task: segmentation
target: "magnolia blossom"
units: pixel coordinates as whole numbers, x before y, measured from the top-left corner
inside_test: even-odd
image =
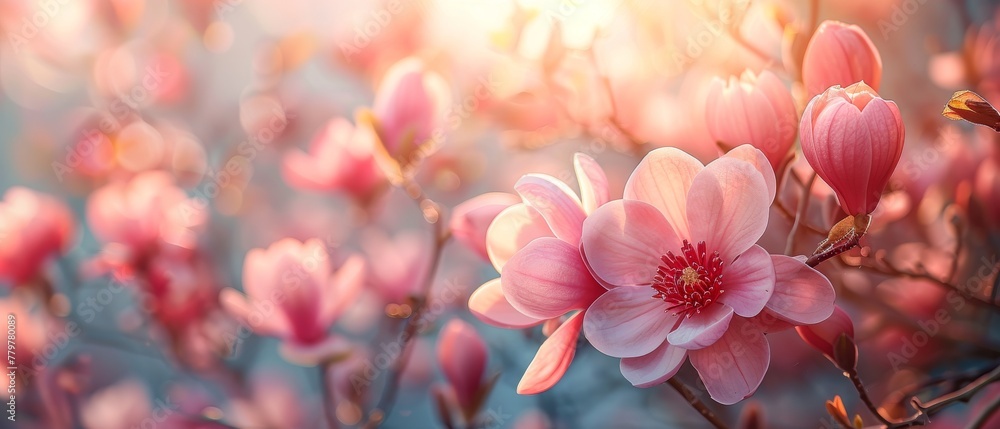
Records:
[[[878,205],[882,194],[901,156],[905,134],[902,119],[898,108],[893,101],[884,100],[870,87],[862,81],[844,89],[836,85],[811,100],[803,113],[800,125],[800,135],[803,154],[815,171],[837,194],[840,203],[845,212],[852,216],[871,214]]]
[[[486,245],[489,258],[501,276],[484,284],[470,296],[469,306],[472,313],[488,324],[508,328],[522,328],[540,325],[554,319],[559,323],[562,317],[579,310],[559,325],[542,345],[518,385],[518,394],[533,394],[547,390],[559,381],[572,361],[586,310],[604,291],[588,269],[581,253],[580,243],[584,219],[598,207],[608,201],[607,179],[603,171],[591,157],[577,153],[574,163],[580,189],[580,198],[564,183],[546,175],[528,175],[521,178],[514,187],[524,202],[509,207],[497,216],[488,229]]]
[[[520,202],[520,197],[507,193],[496,192],[479,195],[456,206],[453,211],[450,223],[450,228],[452,235],[457,241],[475,252],[484,259],[489,260],[486,244],[488,227],[499,214],[507,208]]]
[[[802,69],[803,80],[810,96],[820,94],[832,86],[846,86],[863,80],[877,90],[881,82],[882,70],[882,61],[879,52],[866,34],[860,27],[835,21],[824,21],[815,32],[806,49]]]
[[[72,214],[65,204],[53,197],[20,187],[8,189],[0,203],[0,280],[8,281],[16,285],[24,284],[30,281],[38,274],[46,260],[63,252],[68,246],[74,235],[75,226]]]
[[[784,85],[772,72],[766,70],[758,75],[746,70],[739,78],[731,77],[727,83],[718,78],[714,79],[709,90],[706,109],[706,121],[708,129],[714,140],[731,146],[748,143],[762,151],[766,156],[772,168],[779,173],[783,162],[788,158],[790,149],[795,140],[798,119],[794,102],[789,91]]]
[[[283,353],[291,359],[305,363],[310,363],[341,351],[341,340],[328,334],[329,329],[340,315],[352,304],[363,283],[364,260],[356,256],[348,259],[335,273],[331,271],[330,257],[321,241],[314,238],[303,243],[287,237],[264,249],[253,249],[246,256],[243,269],[244,295],[232,289],[224,289],[219,298],[227,311],[259,334],[278,337],[283,340]]]
[[[290,185],[304,189],[328,191],[342,191],[360,201],[367,201],[385,181],[384,175],[378,167],[373,156],[373,137],[370,131],[363,128],[356,128],[345,118],[334,118],[313,138],[308,154],[298,149],[286,155],[282,167],[283,175]]]
[[[447,324],[442,329],[437,346],[437,358],[446,377],[455,394],[456,399],[463,410],[470,410],[476,400],[483,381],[488,356],[486,344],[472,326],[456,318]]]
[[[621,372],[635,386],[648,387],[672,378],[688,355],[714,400],[732,405],[755,392],[769,364],[770,352],[764,334],[780,325],[815,323],[827,318],[833,310],[834,291],[828,279],[795,258],[770,254],[755,243],[767,227],[769,207],[775,192],[775,178],[762,152],[744,144],[705,166],[689,155],[672,147],[653,150],[638,165],[626,184],[624,198],[599,207],[584,223],[582,243],[590,268],[608,289],[587,311],[584,326],[586,337],[601,352],[621,359]]]

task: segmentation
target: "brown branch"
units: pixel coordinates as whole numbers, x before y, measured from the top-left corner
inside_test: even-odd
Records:
[[[699,399],[684,383],[676,379],[676,377],[669,378],[667,383],[683,396],[688,403],[699,412],[699,414],[707,420],[711,425],[717,429],[728,429],[728,425],[718,417],[708,408],[706,404]]]
[[[798,230],[806,213],[811,195],[811,189],[817,175],[813,173],[808,182],[802,189],[802,194],[800,197],[794,221],[791,227],[786,244],[785,254],[791,256],[794,249],[794,244]]]

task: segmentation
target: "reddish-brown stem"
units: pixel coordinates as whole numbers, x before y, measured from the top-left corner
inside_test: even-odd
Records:
[[[683,396],[688,403],[699,412],[699,414],[703,417],[714,427],[718,429],[728,429],[727,425],[709,409],[707,405],[698,398],[690,389],[687,385],[673,377],[668,379],[667,383]]]
[[[817,175],[814,172],[802,190],[794,220],[790,230],[786,244],[785,253],[787,255],[792,255],[794,248],[794,244],[798,230],[806,213],[811,195],[811,189]]]
[[[323,410],[324,417],[327,423],[328,429],[337,429],[339,426],[335,413],[336,404],[335,403],[334,391],[328,378],[329,372],[333,365],[333,360],[326,360],[318,365],[319,373],[319,380],[321,387]]]

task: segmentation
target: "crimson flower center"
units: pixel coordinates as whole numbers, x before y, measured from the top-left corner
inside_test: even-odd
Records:
[[[708,254],[705,241],[698,242],[697,249],[685,239],[678,255],[668,251],[665,255],[661,256],[661,263],[658,267],[651,286],[656,293],[653,298],[662,300],[670,305],[666,311],[672,311],[675,316],[684,315],[688,317],[699,313],[713,302],[718,301],[718,297],[723,293],[722,284],[724,263],[717,251]]]

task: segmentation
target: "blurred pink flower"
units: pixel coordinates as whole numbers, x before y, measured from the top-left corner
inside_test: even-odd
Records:
[[[454,238],[465,247],[474,251],[485,260],[489,260],[487,249],[487,232],[490,225],[497,216],[505,209],[520,202],[520,198],[514,194],[495,192],[476,196],[458,205],[454,208],[450,223],[450,229]]]
[[[803,81],[810,97],[822,93],[832,86],[838,85],[844,87],[859,82],[865,82],[877,91],[881,82],[882,70],[882,61],[878,51],[864,31],[860,27],[835,21],[824,21],[811,38],[805,52],[802,74]]]
[[[197,246],[198,235],[204,228],[207,217],[204,204],[187,196],[184,190],[176,186],[172,176],[162,171],[148,171],[140,174],[127,181],[113,182],[95,191],[89,198],[86,209],[88,221],[95,236],[108,245],[106,258],[113,258],[124,264],[144,263],[145,259],[162,250],[190,250]]]
[[[453,319],[442,328],[437,346],[437,359],[459,403],[463,410],[471,410],[480,394],[488,357],[488,353],[486,345],[473,326],[459,319]]]
[[[436,73],[428,69],[423,61],[413,56],[400,61],[389,68],[378,87],[373,105],[370,119],[378,138],[379,160],[384,168],[388,168],[390,179],[406,172],[413,162],[420,158],[442,141],[446,111],[451,100],[450,90],[443,78]]]
[[[386,303],[405,304],[412,297],[418,294],[418,290],[430,268],[431,256],[428,250],[431,245],[429,238],[420,233],[409,231],[390,236],[380,231],[371,231],[363,235],[361,244],[368,263],[368,283]]]
[[[585,310],[604,290],[589,271],[581,253],[580,240],[584,221],[589,214],[609,200],[606,174],[593,159],[583,154],[577,154],[573,160],[582,197],[577,197],[567,185],[548,175],[525,175],[514,186],[524,202],[506,208],[494,219],[487,232],[487,255],[502,277],[487,282],[475,291],[469,301],[470,311],[486,323],[505,328],[522,328],[540,325],[551,319],[559,319],[575,310]],[[584,315],[582,311],[573,315],[556,329],[542,345],[520,381],[517,390],[519,394],[535,394],[549,389],[563,376],[573,358]]]
[[[67,249],[74,236],[75,222],[69,208],[61,201],[53,197],[21,187],[14,187],[7,190],[0,204],[0,280],[10,281],[15,286],[28,283],[38,275],[49,258],[57,256]]]
[[[789,91],[773,72],[765,70],[757,76],[748,70],[738,78],[732,75],[727,83],[718,78],[714,79],[709,90],[706,111],[706,122],[713,139],[731,147],[748,143],[762,151],[766,156],[772,168],[780,176],[782,164],[787,160],[792,145],[795,141],[798,119],[794,102]]]
[[[884,100],[870,87],[862,82],[850,86],[845,89],[835,86],[812,99],[803,113],[800,128],[801,143],[804,156],[820,177],[836,192],[841,205],[845,212],[852,216],[870,214],[876,209],[886,186],[899,160],[903,147],[905,132],[899,109],[893,101]]]
[[[621,359],[621,372],[635,386],[647,387],[662,383],[675,374],[688,355],[714,400],[730,405],[750,396],[761,382],[769,364],[770,350],[764,335],[773,319],[797,324],[816,323],[828,317],[833,308],[834,292],[829,280],[797,259],[771,254],[755,244],[767,227],[769,206],[774,197],[775,180],[764,154],[745,144],[705,166],[685,152],[672,148],[654,149],[639,163],[626,185],[623,198],[599,207],[583,225],[582,249],[593,272],[610,289],[589,308],[583,325],[587,339],[601,352]],[[771,318],[762,323],[756,316]]]
[[[341,352],[342,340],[327,333],[329,329],[352,302],[363,284],[364,260],[356,256],[349,258],[335,273],[331,272],[330,257],[321,241],[314,238],[303,243],[286,237],[265,249],[253,249],[246,256],[243,269],[244,295],[232,289],[224,289],[220,295],[221,302],[227,311],[258,334],[277,337],[283,340],[283,354],[296,362],[308,363]]]
[[[156,410],[161,416],[174,411],[170,409],[158,409],[153,407],[161,405],[152,403],[147,388],[138,380],[128,379],[102,389],[94,393],[90,397],[85,399],[81,407],[80,419],[84,428],[89,429],[129,429],[154,421],[152,413]]]
[[[324,191],[341,191],[362,202],[368,202],[385,182],[384,175],[375,162],[372,151],[374,150],[372,136],[370,131],[354,127],[347,119],[337,117],[331,120],[325,126],[312,140],[308,154],[300,150],[294,150],[285,156],[282,167],[283,176],[290,185],[297,188]]]
[[[155,317],[168,328],[177,329],[202,320],[203,316],[216,304],[217,283],[212,274],[212,269],[205,257],[201,255],[191,258],[185,258],[169,255],[159,255],[149,262],[146,290],[149,294],[149,308]]]

